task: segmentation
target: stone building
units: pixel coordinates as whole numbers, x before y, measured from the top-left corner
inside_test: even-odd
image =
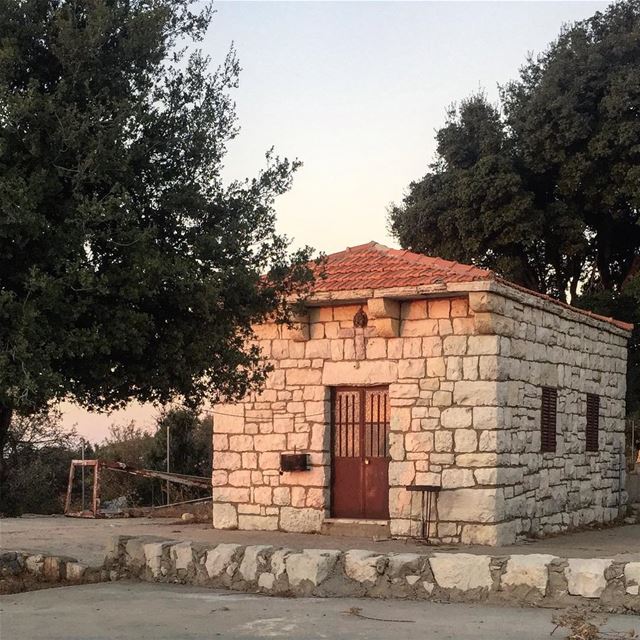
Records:
[[[606,523],[621,515],[625,505],[624,465],[625,376],[630,325],[583,311],[503,280],[490,271],[369,243],[327,257],[326,278],[318,280],[306,311],[292,328],[271,323],[255,327],[260,347],[274,368],[262,393],[249,396],[239,404],[218,406],[215,413],[213,471],[213,527],[308,532],[320,532],[338,522],[378,523],[394,536],[423,535],[423,485],[438,486],[426,517],[433,542],[503,544],[528,536],[553,533],[591,523]],[[305,465],[308,469],[288,471],[287,464]]]

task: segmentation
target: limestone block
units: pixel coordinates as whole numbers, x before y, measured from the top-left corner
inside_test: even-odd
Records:
[[[214,502],[222,503],[225,502],[233,502],[237,503],[244,502],[248,502],[250,498],[250,488],[241,488],[226,486],[228,487],[213,487],[213,498]]]
[[[268,434],[266,435],[258,435],[254,437],[255,450],[261,452],[276,451],[280,452],[286,450],[286,438],[285,434]]]
[[[477,555],[462,553],[456,554],[436,553],[429,561],[436,583],[442,588],[464,591],[477,588],[491,588],[492,582],[490,567],[491,556],[483,555]]]
[[[450,314],[450,301],[447,299],[435,299],[428,301],[428,312],[429,318],[435,318],[440,319],[449,318]]]
[[[272,547],[267,545],[251,545],[253,546],[246,546],[242,561],[239,567],[239,573],[244,580],[251,583],[257,579],[258,572],[263,570],[266,566],[267,562],[266,557],[267,553],[272,550]]]
[[[454,432],[454,438],[455,442],[454,451],[459,452],[466,453],[475,451],[477,446],[477,433],[472,429],[456,429]]]
[[[505,314],[505,298],[494,293],[483,291],[479,291],[477,292],[470,292],[469,297],[469,306],[475,313],[490,312]]]
[[[280,528],[285,531],[293,532],[308,533],[320,531],[323,520],[323,511],[319,509],[307,508],[283,507],[280,512]]]
[[[381,338],[394,338],[400,336],[400,320],[393,318],[380,318],[375,320],[375,325],[376,335]],[[389,358],[396,358],[400,356],[389,353]]]
[[[640,562],[630,562],[625,565],[624,572],[626,587],[626,592],[631,595],[639,595],[640,589]]]
[[[415,475],[415,466],[413,462],[401,462],[391,461],[389,464],[389,482],[390,486],[405,486],[413,482]]]
[[[425,560],[425,556],[414,553],[395,553],[388,556],[387,574],[392,578],[401,577],[410,573],[419,573]]]
[[[271,557],[271,572],[275,577],[276,579],[283,575],[286,571],[286,558],[295,551],[285,548],[282,549],[277,549]]]
[[[261,573],[258,579],[258,585],[261,589],[270,590],[272,589],[275,581],[275,576],[271,573]]]
[[[398,301],[388,298],[370,298],[367,303],[368,316],[373,319],[382,318],[400,318],[400,304]]]
[[[423,357],[418,359],[408,359],[399,361],[398,366],[398,374],[399,378],[411,378],[420,379],[425,377],[425,361]]]
[[[131,538],[126,541],[125,546],[126,553],[129,559],[129,564],[143,565],[145,564],[144,545],[150,539],[138,538]],[[45,565],[46,563],[46,557],[45,559]]]
[[[467,355],[485,355],[498,354],[500,351],[500,336],[484,335],[479,335],[477,336],[469,336],[467,346]]]
[[[446,368],[445,361],[443,357],[428,357],[426,366],[427,376],[430,377],[444,377],[446,374]]]
[[[306,581],[310,582],[313,586],[317,586],[327,579],[334,567],[340,554],[337,550],[306,549],[301,553],[293,553],[287,556],[285,562],[286,569],[290,586],[295,587]]]
[[[450,469],[446,469],[442,471],[442,486],[445,488],[454,488],[469,487],[475,485],[473,471],[468,469],[462,469],[452,468]]]
[[[72,581],[81,581],[87,569],[86,565],[76,562],[68,562],[66,565],[66,576],[67,580]]]
[[[232,470],[241,469],[241,455],[235,452],[217,451],[214,450],[213,457],[213,465],[214,469],[218,470],[222,469],[231,471]]]
[[[472,426],[472,409],[464,407],[451,407],[443,410],[441,414],[441,420],[442,426],[448,429],[465,429]]]
[[[511,555],[507,563],[505,572],[502,576],[501,581],[503,585],[510,586],[518,586],[522,585],[536,589],[544,596],[546,593],[549,573],[548,566],[557,556],[545,554],[527,554],[525,555]]]
[[[166,541],[168,542],[154,542],[146,544],[143,547],[145,557],[146,565],[151,572],[153,577],[157,577],[161,575],[161,562],[164,549],[173,543]]]
[[[430,432],[408,432],[405,437],[405,450],[412,453],[419,452],[428,452],[433,450],[434,442],[434,435]]]
[[[440,430],[435,432],[435,451],[440,452],[448,452],[452,451],[453,447],[453,433],[450,431]]]
[[[278,519],[277,515],[268,516],[250,515],[238,515],[238,528],[242,530],[270,530],[274,531],[278,529]]]
[[[175,566],[176,570],[188,570],[194,559],[193,556],[193,550],[190,542],[182,542],[177,544],[172,545],[171,554],[175,560]]]
[[[462,529],[461,540],[462,544],[472,544],[496,546],[515,543],[517,534],[518,521],[511,521],[494,524],[465,524]]]
[[[243,547],[237,544],[226,543],[217,545],[214,549],[207,551],[206,555],[205,564],[206,571],[210,578],[214,578],[223,574],[231,563],[235,554]]]
[[[44,556],[41,554],[35,554],[27,557],[25,562],[26,566],[28,572],[35,576],[40,576],[43,574],[44,566]]]
[[[357,550],[349,550],[345,555],[345,572],[348,577],[354,580],[362,583],[367,582],[375,583],[378,576],[383,573],[387,563],[387,557],[370,551]]]
[[[320,370],[304,367],[300,368],[292,368],[286,370],[286,384],[288,388],[295,385],[317,385],[322,384],[322,374]]]
[[[326,362],[322,372],[322,384],[329,386],[350,385],[364,385],[387,384],[395,382],[398,377],[398,368],[396,363],[386,360],[371,362],[372,361],[351,362],[344,361],[332,362]]]
[[[492,381],[456,381],[454,388],[454,394],[453,399],[455,404],[460,405],[481,406],[494,406],[499,404],[499,388],[497,383]]]
[[[568,560],[568,566],[565,570],[565,575],[568,582],[568,590],[569,594],[582,596],[588,598],[598,598],[602,593],[606,587],[606,580],[604,574],[605,570],[610,567],[612,563],[612,559],[580,559],[572,558]]]
[[[462,356],[466,354],[467,348],[467,337],[462,335],[455,335],[451,336],[447,336],[443,341],[443,351],[445,356]]]
[[[465,488],[441,492],[438,499],[438,516],[440,521],[455,521],[485,523],[491,523],[501,519],[497,509],[498,499],[495,489]]]

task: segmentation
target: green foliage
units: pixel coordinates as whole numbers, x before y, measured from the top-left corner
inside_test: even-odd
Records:
[[[138,468],[145,468],[151,451],[154,445],[153,437],[149,432],[137,426],[134,422],[124,425],[111,425],[107,436],[100,445],[96,446],[95,456],[101,460],[122,462],[130,466]],[[100,482],[101,486],[101,499],[103,503],[123,496],[127,497],[127,506],[146,506],[151,505],[156,493],[160,498],[160,492],[157,487],[158,483],[153,481],[123,473],[105,470],[102,475]]]
[[[163,412],[157,421],[155,433],[153,437],[153,444],[147,457],[147,466],[152,469],[159,470],[166,470],[167,438],[167,428],[169,431],[169,440],[170,472],[208,477],[211,471],[212,422],[209,417],[200,418],[196,412],[184,407],[173,407]]]
[[[617,318],[634,324],[634,330],[629,343],[629,356],[627,382],[627,413],[640,419],[640,272],[624,283],[620,291],[600,290],[583,293],[575,302],[576,306],[590,310],[605,316]]]
[[[619,292],[640,250],[640,0],[625,0],[565,29],[541,56],[530,58],[521,70],[519,79],[501,88],[501,105],[490,105],[483,95],[474,95],[449,111],[445,125],[437,134],[437,156],[422,179],[411,184],[402,204],[392,205],[389,216],[390,228],[403,247],[487,267],[522,285],[564,299],[569,292],[574,299],[582,287]]]
[[[26,417],[18,417],[13,420],[1,454],[10,471],[0,493],[0,513],[7,515],[19,515],[23,513],[61,513],[63,508],[71,459],[80,457],[80,442],[74,430],[64,430],[61,424],[61,415],[57,412],[42,412]],[[90,448],[86,456],[93,454]]]
[[[290,314],[290,296],[302,295],[312,276],[306,266],[310,251],[289,252],[287,239],[275,233],[273,199],[288,189],[296,164],[267,153],[267,166],[255,179],[224,186],[221,177],[224,155],[238,129],[231,92],[237,86],[239,67],[234,51],[211,73],[208,59],[189,45],[204,36],[211,12],[195,10],[194,0],[0,0],[0,315],[0,432],[13,411],[26,414],[56,399],[69,398],[91,409],[122,407],[131,399],[163,403],[179,398],[194,407],[203,399],[236,399],[262,383],[268,369],[251,343],[251,325],[272,316],[285,321]]]

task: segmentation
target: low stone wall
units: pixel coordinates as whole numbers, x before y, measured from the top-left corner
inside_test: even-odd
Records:
[[[0,594],[12,593],[40,588],[49,585],[91,583],[104,581],[118,578],[118,574],[109,572],[102,567],[92,567],[79,562],[75,558],[40,554],[32,554],[16,551],[0,552]]]
[[[182,583],[283,596],[338,596],[418,599],[440,601],[484,601],[560,607],[588,603],[593,607],[611,612],[640,612],[640,562],[624,562],[607,559],[569,559],[540,554],[497,556],[436,552],[428,554],[402,553],[384,554],[363,550],[344,551],[313,549],[297,550],[261,545],[220,544],[215,546],[145,537],[118,536],[113,539],[103,569],[120,578],[133,578],[156,582]]]

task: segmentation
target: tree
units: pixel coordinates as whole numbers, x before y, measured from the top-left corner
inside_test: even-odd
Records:
[[[179,398],[194,407],[205,397],[213,401],[237,399],[262,383],[268,370],[252,340],[251,325],[271,316],[283,322],[290,316],[293,298],[303,294],[311,278],[308,249],[290,253],[287,239],[275,233],[273,199],[287,190],[297,164],[268,153],[266,167],[255,179],[224,185],[221,175],[227,145],[239,133],[231,92],[237,85],[239,65],[233,49],[215,71],[209,72],[209,60],[190,45],[204,37],[212,12],[196,10],[194,0],[0,0],[0,444],[4,443],[13,414],[27,414],[65,397],[93,410],[123,407],[130,399],[163,403]]]
[[[151,469],[166,470],[167,440],[167,429],[169,432],[169,455],[171,472],[190,475],[209,476],[211,472],[212,423],[210,417],[200,417],[197,412],[184,407],[172,407],[160,414],[156,424],[156,429],[153,439],[153,444],[147,456],[147,464]]]
[[[437,132],[437,155],[424,178],[411,184],[402,204],[390,206],[389,226],[403,247],[487,267],[524,286],[564,299],[569,295],[573,301],[581,289],[620,291],[640,252],[640,0],[628,0],[611,5],[607,10],[563,29],[560,35],[541,56],[529,58],[518,79],[501,88],[501,105],[490,105],[483,94],[473,96],[449,110],[445,126]]]
[[[79,456],[80,442],[75,431],[66,429],[62,426],[60,413],[56,411],[41,412],[27,416],[18,416],[12,422],[2,449],[2,456],[11,472],[0,493],[0,513],[8,515],[17,515],[24,512],[39,513],[57,513],[62,510],[68,477],[70,460]]]
[[[131,421],[127,424],[121,425],[112,424],[109,428],[109,434],[96,448],[95,457],[102,460],[123,462],[127,465],[138,468],[146,467],[148,458],[155,443],[151,434]],[[142,478],[119,472],[106,469],[102,473],[100,481],[101,499],[103,503],[125,495],[128,506],[149,505],[153,503],[153,480]]]

